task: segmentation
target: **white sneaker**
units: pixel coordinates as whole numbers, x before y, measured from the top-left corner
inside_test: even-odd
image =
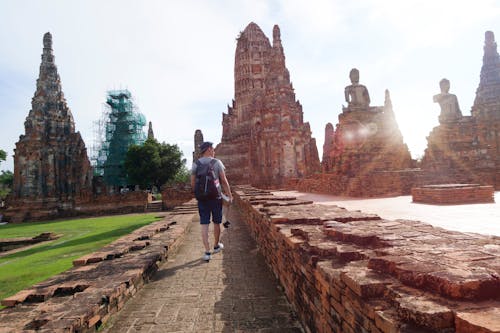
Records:
[[[211,258],[211,256],[210,252],[205,252],[202,258],[203,258],[203,260],[208,262]]]
[[[217,253],[224,249],[224,245],[223,244],[219,242],[214,248],[213,251],[213,253]]]

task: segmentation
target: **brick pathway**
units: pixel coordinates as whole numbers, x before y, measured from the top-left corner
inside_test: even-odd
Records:
[[[200,259],[203,255],[199,223],[194,223],[179,251],[164,264],[149,283],[132,299],[126,305],[118,315],[111,319],[107,332],[131,333],[136,332],[270,332],[303,332],[290,305],[286,299],[277,281],[267,267],[250,234],[248,228],[241,220],[237,212],[233,209],[230,228],[223,231],[222,238],[225,248],[222,252],[212,255],[212,259],[208,264]],[[213,242],[211,226],[209,239]]]

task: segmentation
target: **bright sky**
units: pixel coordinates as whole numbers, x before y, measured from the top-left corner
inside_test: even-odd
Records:
[[[463,1],[375,0],[350,1],[340,0],[274,0],[162,1],[92,0],[54,1],[0,0],[0,148],[8,152],[9,158],[0,168],[13,170],[13,150],[20,135],[24,133],[24,121],[30,109],[41,59],[43,34],[49,30],[53,36],[53,47],[64,93],[75,120],[76,130],[80,131],[89,151],[93,143],[93,122],[101,117],[107,90],[125,88],[130,90],[140,110],[152,124],[157,140],[178,144],[190,163],[195,129],[201,129],[206,140],[219,143],[222,133],[222,115],[234,96],[234,56],[237,35],[252,21],[258,24],[271,40],[274,23],[280,26],[286,61],[297,96],[303,106],[304,120],[309,122],[321,157],[325,125],[329,122],[336,125],[344,103],[343,89],[349,83],[349,70],[354,67],[360,69],[360,83],[368,87],[373,106],[383,105],[385,88],[390,90],[394,109],[402,134],[414,157],[422,156],[426,145],[426,137],[438,123],[439,105],[432,103],[432,95],[439,93],[439,80],[446,76],[451,82],[450,92],[457,94],[463,115],[469,115],[479,81],[482,60],[485,30],[492,30],[500,40],[500,2],[496,0]]]

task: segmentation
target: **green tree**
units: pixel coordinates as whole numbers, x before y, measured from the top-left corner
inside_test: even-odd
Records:
[[[128,150],[125,159],[124,166],[128,179],[128,183],[138,185],[143,189],[155,186],[159,188],[163,185],[176,177],[184,165],[186,159],[182,159],[182,153],[177,145],[172,145],[164,143],[159,143],[155,138],[148,138],[143,145],[131,145]]]
[[[10,171],[1,171],[0,178],[0,199],[3,200],[8,194],[11,190],[13,183],[13,173]],[[4,150],[0,149],[0,162],[5,161],[7,157],[7,153]]]
[[[0,176],[0,199],[5,199],[5,198],[10,192],[12,188],[13,184],[13,172],[9,171],[2,170]]]
[[[190,181],[190,177],[191,173],[190,172],[184,164],[179,171],[177,173],[173,179],[168,182],[171,183],[189,183]]]
[[[4,150],[0,149],[0,162],[3,161],[5,161],[7,156],[7,154]]]

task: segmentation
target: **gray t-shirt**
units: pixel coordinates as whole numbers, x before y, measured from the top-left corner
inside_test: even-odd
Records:
[[[219,160],[215,158],[209,157],[202,157],[198,160],[203,164],[208,164],[213,159],[217,160],[216,161],[214,165],[214,172],[217,180],[219,177],[220,172],[225,170],[223,163]],[[191,172],[192,175],[196,175],[197,164],[194,162],[192,167]]]

